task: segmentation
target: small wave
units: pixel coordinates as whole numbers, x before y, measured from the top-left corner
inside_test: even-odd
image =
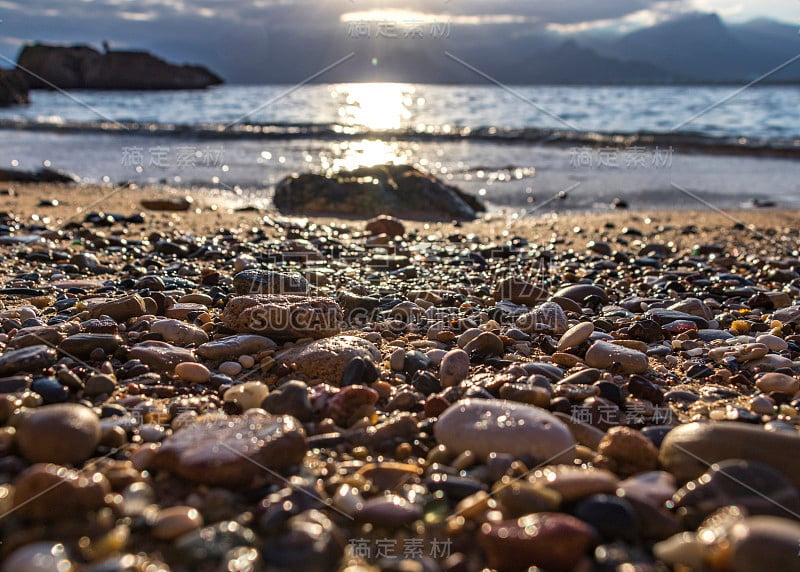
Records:
[[[695,132],[637,132],[633,133],[582,131],[534,128],[431,126],[390,130],[374,130],[336,124],[299,123],[189,124],[118,121],[71,122],[52,117],[34,119],[0,119],[0,129],[65,133],[134,135],[152,137],[179,137],[199,139],[242,139],[285,140],[289,139],[348,140],[373,139],[429,142],[466,140],[499,143],[576,147],[628,149],[640,147],[670,149],[677,152],[763,156],[785,158],[800,158],[800,139],[766,139],[716,136]]]

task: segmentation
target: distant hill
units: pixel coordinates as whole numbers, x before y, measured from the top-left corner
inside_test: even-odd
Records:
[[[729,82],[753,80],[800,53],[800,38],[797,34],[797,28],[769,21],[758,21],[736,26],[726,25],[717,14],[694,14],[655,26],[635,31],[601,48],[605,55],[622,59],[634,59],[650,63],[665,70],[671,74],[696,81]],[[800,63],[795,63],[771,77],[772,81],[792,79],[800,79]]]
[[[575,40],[568,40],[555,49],[544,52],[515,65],[512,69],[505,69],[502,75],[511,83],[526,84],[559,84],[563,85],[582,84],[654,84],[677,80],[678,76],[649,63],[621,60],[599,54],[593,49],[581,46]]]

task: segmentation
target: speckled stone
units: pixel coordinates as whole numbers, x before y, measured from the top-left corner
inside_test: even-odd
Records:
[[[154,466],[173,472],[189,481],[211,485],[226,486],[246,485],[264,472],[263,466],[269,469],[281,469],[299,463],[307,451],[305,433],[298,420],[288,416],[272,416],[260,410],[252,410],[240,416],[227,416],[220,414],[211,414],[200,417],[193,423],[182,428],[166,439],[154,457]]]
[[[336,385],[340,384],[346,367],[355,357],[376,362],[380,360],[380,352],[374,344],[362,338],[354,336],[338,336],[316,341],[305,346],[290,349],[276,355],[276,360],[280,363],[296,367],[296,371],[310,378],[319,378]]]
[[[338,304],[327,298],[298,296],[265,296],[253,295],[236,297],[229,301],[221,316],[223,324],[235,332],[257,334],[277,339],[297,339],[307,337],[318,339],[335,335],[339,333],[343,314]]]
[[[574,457],[575,440],[569,430],[562,422],[547,411],[536,407],[504,400],[468,399],[454,404],[440,416],[434,428],[436,439],[457,454],[468,450],[484,458],[493,452],[511,454],[516,456],[531,455],[544,461],[554,462],[570,460]]]

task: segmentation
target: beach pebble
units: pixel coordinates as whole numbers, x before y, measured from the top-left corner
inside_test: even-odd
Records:
[[[496,301],[507,300],[515,304],[519,304],[533,307],[547,298],[548,292],[542,288],[521,278],[509,277],[498,281],[493,294]]]
[[[233,282],[235,292],[239,295],[255,294],[276,295],[308,295],[310,288],[308,281],[298,273],[283,273],[271,271],[244,270],[234,275]]]
[[[219,414],[204,415],[166,439],[157,451],[153,462],[156,467],[175,473],[188,481],[217,486],[234,486],[245,485],[264,472],[262,468],[279,469],[298,464],[306,452],[306,440],[303,428],[294,417],[284,416],[274,417],[258,410],[251,410],[240,416],[231,417]]]
[[[654,471],[650,472],[640,473],[619,482],[617,491],[619,495],[621,493],[627,497],[632,497],[656,507],[660,507],[667,501],[671,499],[677,490],[675,479],[671,474],[665,471]]]
[[[569,328],[568,318],[561,306],[554,302],[545,302],[535,308],[531,311],[519,317],[516,321],[516,326],[522,331],[529,334],[538,331],[540,323],[551,329],[553,333],[557,335],[564,334]]]
[[[582,500],[575,506],[574,515],[582,521],[598,531],[603,538],[610,541],[622,539],[634,541],[638,535],[638,517],[635,510],[629,501],[614,495],[601,494],[591,496]]]
[[[750,410],[759,415],[775,415],[775,402],[767,396],[756,396],[750,400]]]
[[[546,467],[535,471],[528,480],[535,486],[546,487],[557,492],[565,502],[572,502],[585,497],[596,494],[613,494],[616,490],[619,480],[614,474],[607,470],[595,468],[582,469],[576,466],[566,465],[555,465],[557,466]]]
[[[64,464],[79,464],[90,457],[100,441],[100,424],[97,415],[90,409],[81,405],[69,403],[61,403],[37,408],[21,419],[17,426],[16,439],[17,445],[25,458],[32,463],[45,462]]]
[[[475,328],[470,328],[465,331],[459,335],[456,341],[458,346],[463,349],[473,340],[483,333],[481,329]]]
[[[376,362],[380,360],[380,352],[374,344],[360,337],[343,335],[319,340],[302,347],[289,349],[276,355],[277,361],[290,366],[294,364],[297,372],[312,378],[319,378],[336,385],[340,384],[345,369],[352,359],[359,358]]]
[[[599,454],[613,461],[613,469],[616,473],[626,476],[641,472],[652,471],[658,467],[658,449],[645,437],[637,430],[627,427],[612,427],[606,433],[599,445],[598,450]]]
[[[767,334],[757,336],[756,343],[764,344],[770,351],[777,352],[783,351],[788,349],[788,343],[780,337]]]
[[[217,368],[219,372],[232,378],[238,376],[242,372],[243,368],[241,364],[237,361],[227,361],[220,364]]]
[[[594,325],[590,322],[581,322],[568,329],[560,339],[557,345],[557,349],[561,351],[571,347],[575,347],[580,345],[589,338],[594,331]]]
[[[182,321],[175,319],[164,319],[153,322],[150,331],[161,335],[164,341],[181,345],[187,345],[191,344],[198,345],[202,344],[208,341],[208,334],[204,331],[197,327]]]
[[[567,461],[573,458],[576,443],[569,430],[561,421],[545,410],[524,404],[502,400],[468,399],[454,404],[440,416],[434,428],[436,439],[457,454],[468,450],[485,459],[491,453],[508,453],[516,456],[529,455],[550,462]]]
[[[53,365],[56,361],[56,350],[46,345],[34,345],[4,353],[0,358],[0,376],[8,376],[20,372],[37,372]]]
[[[184,362],[193,362],[197,361],[193,350],[182,348],[160,341],[147,341],[136,344],[132,346],[128,353],[129,359],[136,359],[150,367],[153,371],[172,374],[177,365]]]
[[[333,336],[340,332],[342,312],[338,304],[327,298],[291,295],[283,296],[267,295],[236,296],[227,303],[221,317],[224,326],[238,333],[256,334],[280,340],[288,339],[293,340],[307,337],[317,339]]]
[[[491,332],[482,332],[468,343],[462,350],[468,354],[474,352],[479,352],[485,355],[495,355],[502,356],[504,353],[504,344],[500,337]]]
[[[701,317],[707,320],[710,320],[714,318],[714,312],[704,302],[696,298],[687,298],[668,307],[668,310],[671,310]]]
[[[68,556],[64,544],[52,542],[33,542],[16,549],[8,556],[0,569],[4,572],[74,572],[77,568]]]
[[[89,471],[80,472],[53,463],[37,463],[20,473],[14,481],[14,510],[22,517],[41,522],[50,522],[68,519],[90,512],[94,512],[106,506],[106,497],[111,491],[110,481],[101,473]]]
[[[604,369],[609,367],[616,362],[624,372],[633,374],[646,372],[649,367],[648,357],[642,352],[600,340],[593,343],[586,353],[585,360],[588,365],[592,367]]]
[[[60,383],[57,379],[48,377],[35,379],[30,387],[32,391],[36,393],[42,397],[44,404],[62,403],[69,399],[69,389]]]
[[[122,345],[122,339],[118,336],[113,334],[91,333],[80,333],[68,337],[58,343],[58,347],[65,355],[80,359],[88,359],[92,352],[99,348],[107,355],[113,354]]]
[[[405,235],[406,231],[405,227],[399,219],[385,215],[381,215],[367,221],[365,227],[366,231],[374,235],[379,235],[384,234],[390,237],[401,236]]]
[[[364,502],[362,506],[354,512],[354,517],[357,521],[369,523],[376,526],[393,528],[410,524],[422,517],[422,510],[419,505],[413,504],[399,496],[391,495],[372,498]]]
[[[103,374],[92,374],[86,379],[84,391],[87,396],[93,397],[105,394],[111,394],[117,388],[116,380],[109,375]]]
[[[151,532],[154,537],[161,540],[171,540],[202,527],[203,523],[203,519],[198,510],[192,507],[184,506],[173,506],[159,511],[153,520],[151,526]]]
[[[308,392],[308,387],[304,382],[297,380],[291,380],[270,391],[269,394],[262,403],[263,408],[269,412],[275,414],[280,414],[291,415],[302,421],[308,421],[312,415],[312,407]]]
[[[272,339],[263,336],[251,334],[238,334],[204,343],[197,348],[197,354],[204,359],[213,360],[226,360],[237,359],[241,356],[247,354],[257,354],[263,351],[276,348],[276,344]]]
[[[224,393],[223,400],[227,402],[235,403],[244,411],[255,408],[260,408],[262,403],[269,393],[269,389],[264,383],[257,381],[250,381],[232,387]]]
[[[175,368],[175,374],[181,379],[190,383],[206,384],[211,378],[211,373],[205,365],[199,363],[189,362],[185,362],[178,364]]]
[[[672,504],[686,520],[696,524],[718,509],[728,505],[735,505],[743,508],[751,515],[767,515],[784,516],[793,512],[800,513],[800,493],[785,476],[773,468],[758,462],[738,460],[727,460],[715,464],[699,477],[685,485],[674,494]]]
[[[762,375],[756,382],[756,387],[760,390],[766,393],[773,393],[773,392],[793,395],[800,390],[800,380],[791,376],[781,373],[772,372]]]
[[[785,453],[800,447],[800,434],[795,433],[765,431],[763,428],[742,423],[722,421],[713,423],[689,423],[677,427],[668,433],[660,449],[659,460],[662,466],[671,472],[680,481],[686,481],[697,478],[706,471],[708,465],[730,459],[738,459],[756,461],[769,465],[789,478],[796,487],[800,487],[800,458]]]
[[[750,572],[754,570],[798,570],[798,540],[800,536],[800,525],[797,521],[773,516],[752,516],[733,526],[729,536],[731,544],[730,553],[731,571],[736,572]]]
[[[135,294],[121,298],[98,303],[90,308],[89,313],[89,318],[98,318],[104,315],[108,316],[118,322],[124,322],[131,318],[141,316],[146,313],[146,308],[144,299],[139,294]]]
[[[570,286],[561,289],[554,294],[555,297],[561,297],[581,303],[589,297],[596,296],[600,299],[602,303],[608,303],[608,296],[604,289],[596,285],[584,284],[580,284],[576,285]]]
[[[524,570],[533,566],[548,570],[573,570],[583,558],[594,541],[595,534],[591,527],[575,517],[566,514],[542,512],[525,516],[515,520],[485,523],[481,526],[478,538],[481,547],[486,551],[489,568],[500,570]]]
[[[188,211],[194,204],[194,199],[190,196],[167,196],[145,199],[141,199],[140,203],[142,207],[149,210],[162,211]]]

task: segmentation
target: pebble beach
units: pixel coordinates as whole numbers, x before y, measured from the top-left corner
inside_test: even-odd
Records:
[[[422,222],[383,217],[368,220],[295,217],[162,187],[19,185],[0,191],[0,571],[374,571],[433,572],[512,571],[709,571],[800,570],[800,266],[798,212],[789,210],[536,213],[522,218],[497,212],[473,222]]]

